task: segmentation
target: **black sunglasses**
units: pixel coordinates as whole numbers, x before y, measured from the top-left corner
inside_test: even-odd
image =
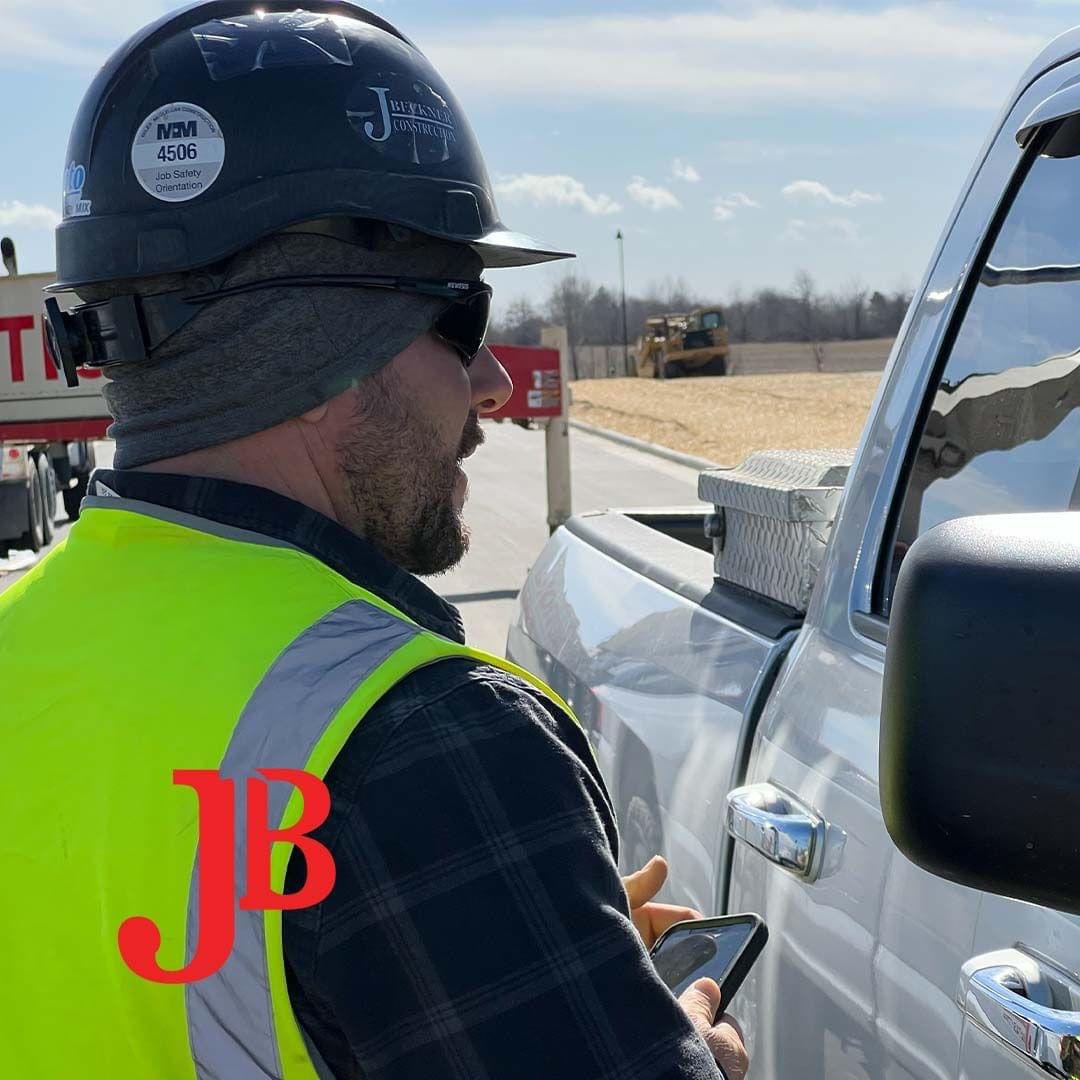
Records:
[[[144,362],[150,353],[192,319],[203,306],[228,297],[270,288],[316,287],[384,289],[444,299],[450,302],[431,324],[432,332],[456,351],[467,368],[481,349],[489,326],[492,288],[487,282],[372,275],[316,275],[262,279],[194,295],[176,291],[145,296],[125,295],[63,311],[54,297],[45,301],[45,324],[50,347],[70,386],[78,386],[77,368]]]

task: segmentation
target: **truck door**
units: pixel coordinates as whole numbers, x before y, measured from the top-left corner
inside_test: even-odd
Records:
[[[1027,149],[982,270],[960,324],[911,465],[906,498],[897,522],[892,565],[898,565],[911,542],[921,533],[946,518],[983,513],[1080,510],[1080,98],[1072,87],[1048,102],[1047,114],[1068,113],[1036,133]],[[1080,1075],[1080,919],[987,894],[980,905],[973,945],[956,978],[954,991],[963,1022],[960,1073],[963,1078]],[[1026,740],[1039,717],[1017,714],[1016,738]]]
[[[753,1080],[794,1076],[835,1080],[917,1078],[1019,1080],[1036,1075],[1080,1076],[1080,1035],[1055,1043],[1059,1059],[1044,1066],[1035,1061],[1049,1041],[1041,1036],[1074,1022],[1080,998],[1080,921],[943,882],[916,868],[895,850],[882,824],[878,794],[877,751],[881,682],[892,582],[910,544],[924,530],[953,516],[1080,507],[1080,118],[1056,121],[1021,149],[1015,137],[1032,111],[1063,87],[1080,82],[1080,64],[1073,60],[1027,81],[972,177],[905,325],[862,445],[808,623],[761,720],[745,787],[728,801],[737,837],[728,910],[759,910],[773,930],[768,949],[735,1003],[755,1056]],[[1024,716],[1017,716],[1017,738],[1027,738]]]

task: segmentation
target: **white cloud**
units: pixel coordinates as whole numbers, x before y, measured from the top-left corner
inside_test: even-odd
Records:
[[[743,10],[541,16],[507,15],[459,30],[441,26],[419,41],[463,101],[481,100],[490,92],[501,103],[547,101],[568,104],[653,101],[669,111],[706,114],[752,112],[771,105],[867,111],[893,103],[926,106],[926,86],[933,86],[935,107],[966,107],[989,113],[1043,44],[1047,33],[1028,24],[989,18],[973,4],[905,2],[877,10],[857,10],[838,1],[818,7],[765,0]],[[87,0],[0,0],[4,17],[0,59],[22,69],[46,61],[52,66],[93,69],[136,28],[177,5],[175,0],[129,0],[124,4]]]
[[[51,65],[94,71],[127,38],[141,26],[155,19],[177,4],[168,0],[127,0],[125,4],[103,3],[99,0],[59,0],[43,5],[34,0],[0,0],[4,21],[4,32],[0,37],[0,57],[20,68],[30,67],[37,60],[48,60]]]
[[[20,68],[32,66],[36,61],[47,60],[50,65],[85,70],[91,74],[112,52],[140,28],[171,11],[181,10],[184,5],[177,0],[86,0],[51,0],[47,5],[35,0],[0,0],[0,12],[3,16],[3,32],[0,36],[0,57]],[[375,5],[382,7],[384,0],[373,0]]]
[[[822,182],[808,180],[797,180],[782,188],[783,197],[793,201],[808,201],[820,204],[852,208],[865,204],[880,203],[884,201],[882,194],[868,193],[856,188],[846,195],[835,194]]]
[[[975,8],[945,3],[900,3],[880,10],[857,10],[834,4],[807,8],[790,3],[749,5],[746,10],[504,17],[460,30],[438,33],[423,45],[461,98],[477,100],[495,94],[504,108],[509,101],[547,102],[580,108],[585,104],[630,103],[639,108],[647,102],[674,114],[744,114],[775,106],[791,109],[827,107],[864,112],[899,104],[926,107],[926,87],[933,86],[935,107],[962,107],[990,114],[1044,42],[1044,34],[986,17]]]
[[[697,183],[701,181],[702,177],[694,165],[680,158],[676,158],[672,165],[672,176],[676,179],[691,183]]]
[[[851,243],[859,242],[862,237],[858,225],[850,219],[838,217],[816,221],[811,221],[797,218],[789,219],[781,236],[782,240],[797,242],[802,242],[815,238],[833,239]]]
[[[19,228],[49,230],[54,228],[60,223],[61,215],[53,208],[40,204],[29,205],[17,200],[0,201],[0,228]]]
[[[621,205],[606,194],[591,195],[581,181],[564,174],[520,174],[499,177],[494,186],[497,194],[511,200],[526,199],[538,205],[552,205],[577,208],[594,215],[607,215],[619,212]]]
[[[627,193],[632,200],[654,211],[660,211],[681,208],[681,202],[675,194],[665,187],[649,185],[642,176],[635,176],[626,189]]]
[[[741,209],[760,208],[761,204],[743,192],[734,192],[729,195],[718,197],[713,206],[713,217],[715,221],[725,222],[733,219],[737,211]]]

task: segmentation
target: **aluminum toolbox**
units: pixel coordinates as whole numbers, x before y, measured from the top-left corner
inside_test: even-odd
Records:
[[[738,467],[706,470],[699,477],[699,499],[714,505],[714,514],[707,519],[707,530],[714,540],[715,577],[765,596],[803,614],[807,608],[855,452],[849,450],[787,450],[755,452]]]

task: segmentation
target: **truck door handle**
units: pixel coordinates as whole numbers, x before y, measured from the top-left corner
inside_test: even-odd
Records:
[[[770,783],[762,783],[732,790],[727,797],[727,828],[732,837],[747,844],[773,862],[808,882],[816,880],[820,873],[825,844],[826,825],[821,817],[784,790]]]
[[[1047,1075],[1075,1080],[1080,1077],[1080,997],[1080,987],[1066,974],[1044,965],[1017,949],[1007,949],[982,955],[967,962],[962,970],[957,1002],[975,1025],[1004,1043]]]

